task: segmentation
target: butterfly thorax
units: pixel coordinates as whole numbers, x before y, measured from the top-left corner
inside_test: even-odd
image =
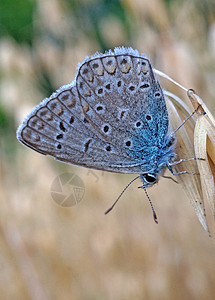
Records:
[[[164,142],[162,147],[158,147],[154,146],[154,150],[153,157],[151,155],[151,159],[152,158],[148,164],[149,171],[145,172],[144,173],[140,175],[143,183],[144,188],[145,187],[149,187],[153,185],[158,182],[158,178],[165,170],[169,163],[171,163],[174,159],[176,155],[175,150],[176,138],[170,135],[166,137],[165,142]],[[143,166],[143,170],[145,170],[146,166],[144,162]]]

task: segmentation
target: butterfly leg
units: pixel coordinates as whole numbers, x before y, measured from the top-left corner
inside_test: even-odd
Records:
[[[183,170],[185,171],[175,172],[174,172],[172,167],[176,165],[181,163],[182,162],[197,160],[204,160],[206,159],[198,158],[191,158],[187,159],[181,159],[177,161],[173,162],[169,162],[167,165],[167,167],[173,176],[174,175],[180,175],[184,174],[195,175],[199,175],[199,173],[194,172],[190,172]]]
[[[182,171],[178,172],[174,172],[172,169],[168,167],[168,168],[172,175],[180,175],[184,174],[195,175],[201,175],[198,173],[194,172]]]
[[[174,166],[182,162],[192,161],[197,160],[206,160],[203,158],[197,158],[193,157],[195,158],[180,159],[180,160],[169,163],[168,166]]]

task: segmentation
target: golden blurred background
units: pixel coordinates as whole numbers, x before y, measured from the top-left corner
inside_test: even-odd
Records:
[[[140,183],[135,183],[127,190],[114,210],[105,217],[104,212],[113,202],[126,185],[134,176],[95,171],[61,163],[23,147],[16,139],[16,129],[22,120],[33,107],[59,87],[73,80],[78,62],[97,51],[102,52],[116,46],[131,46],[148,55],[156,68],[164,72],[189,88],[194,88],[214,114],[215,110],[215,0],[108,0],[0,0],[0,295],[1,299],[39,300],[60,299],[84,300],[171,299],[215,299],[215,246],[201,226],[188,199],[180,186],[168,179],[161,179],[158,185],[148,190],[158,215],[159,225],[154,224],[151,209],[143,191],[137,188]],[[56,204],[51,197],[51,187],[55,178],[66,172],[76,174],[83,181],[85,188],[84,198],[78,205],[67,207]],[[187,96],[169,85],[164,88],[170,88],[181,97]]]

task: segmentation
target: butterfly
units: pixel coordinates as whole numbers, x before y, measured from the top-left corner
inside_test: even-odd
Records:
[[[142,181],[142,188],[150,187],[158,181],[159,175],[163,173],[166,168],[172,169],[171,164],[176,156],[175,149],[176,139],[169,127],[169,119],[164,96],[162,89],[154,74],[151,63],[148,57],[131,48],[120,47],[105,53],[96,53],[92,56],[86,58],[78,66],[75,78],[69,85],[64,85],[34,108],[21,124],[17,131],[17,138],[24,145],[44,155],[50,155],[60,161],[84,167],[120,173],[138,173]]]

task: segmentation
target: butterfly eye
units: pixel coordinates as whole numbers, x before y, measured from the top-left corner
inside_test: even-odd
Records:
[[[156,177],[152,174],[144,174],[144,179],[149,183],[155,183],[156,181]]]

